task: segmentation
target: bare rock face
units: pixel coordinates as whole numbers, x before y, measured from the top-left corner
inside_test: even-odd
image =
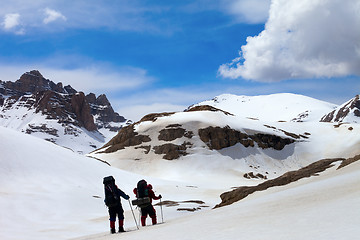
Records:
[[[156,154],[165,154],[163,157],[163,159],[170,160],[178,159],[180,156],[184,156],[188,154],[186,153],[187,145],[192,145],[189,143],[184,142],[183,144],[179,145],[174,144],[170,143],[167,143],[159,146],[155,146],[154,149]]]
[[[91,110],[91,114],[94,116],[98,116],[95,122],[98,128],[104,128],[102,127],[108,128],[112,131],[119,131],[121,127],[117,127],[111,126],[112,121],[113,122],[117,123],[121,122],[125,122],[126,120],[125,118],[114,111],[109,101],[106,96],[106,95],[103,94],[98,97],[93,93],[89,93],[91,94],[86,95],[86,100],[90,105]]]
[[[151,140],[149,136],[145,135],[140,135],[136,132],[134,130],[134,124],[124,127],[119,131],[117,135],[106,144],[102,147],[104,148],[109,147],[102,152],[107,153],[111,153],[129,146],[136,146],[141,144],[144,142],[150,142]]]
[[[80,123],[89,131],[93,131],[97,130],[97,128],[94,122],[93,117],[90,112],[90,107],[85,98],[85,97],[84,93],[80,92],[80,93],[72,95],[71,100],[71,104],[75,114]]]
[[[360,117],[360,96],[358,95],[352,99],[338,108],[329,113],[321,118],[320,122],[341,122],[352,112],[354,116],[359,117]]]
[[[288,172],[274,179],[269,180],[255,186],[247,186],[239,187],[231,191],[221,194],[221,198],[222,202],[214,207],[216,208],[228,205],[241,200],[245,198],[251,194],[257,191],[263,191],[269,188],[273,187],[286,185],[293,182],[297,181],[300,179],[315,176],[319,173],[324,171],[329,168],[335,166],[334,162],[341,162],[340,166],[353,163],[354,162],[360,160],[360,156],[358,155],[353,158],[347,159],[341,158],[327,159],[323,159],[313,163],[305,167],[298,170]]]
[[[191,107],[184,111],[187,111],[185,112],[198,111],[211,111],[215,112],[219,111],[224,113],[226,115],[234,115],[230,113],[214,107],[213,106],[205,105],[201,105],[199,106]]]
[[[9,81],[5,82],[0,81],[0,107],[2,107],[2,111],[6,111],[16,104],[30,109],[36,109],[36,113],[42,113],[48,119],[52,119],[56,120],[63,125],[65,133],[74,133],[77,131],[67,131],[74,128],[68,125],[71,124],[77,127],[82,127],[89,131],[96,131],[100,128],[105,127],[112,131],[117,131],[121,128],[121,124],[119,124],[115,127],[108,123],[123,123],[127,120],[113,110],[110,103],[104,94],[96,98],[95,94],[90,94],[87,96],[82,92],[78,92],[69,85],[64,87],[61,82],[56,84],[48,79],[45,79],[39,71],[33,70],[22,75],[19,80],[12,82]],[[36,132],[36,130],[44,130],[44,125],[39,125],[42,127],[31,128],[30,126],[28,133]],[[94,118],[95,114],[98,117],[95,124]],[[48,131],[50,135],[52,131]]]
[[[160,130],[158,138],[159,140],[168,141],[172,141],[179,138],[183,137],[192,138],[193,134],[193,132],[192,132],[180,127],[182,125],[178,125],[177,124],[173,125],[171,125],[167,126],[165,129]]]
[[[240,143],[246,147],[254,147],[256,142],[258,146],[264,149],[267,148],[272,148],[276,150],[281,150],[287,145],[296,141],[289,138],[282,138],[278,136],[268,134],[264,134],[260,133],[253,135],[248,135],[239,131],[232,129],[228,126],[223,128],[219,127],[209,127],[202,129],[198,131],[200,138],[203,142],[207,144],[210,149],[220,150],[221,149],[233,146],[238,143]]]
[[[55,84],[55,83],[49,80],[44,78],[40,72],[36,70],[31,71],[23,74],[15,83],[11,82],[6,82],[5,85],[8,88],[21,94],[32,93],[49,90],[61,93],[67,93],[67,92],[63,87],[62,83]]]

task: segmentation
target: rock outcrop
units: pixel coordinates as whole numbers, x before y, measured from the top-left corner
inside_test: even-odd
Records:
[[[13,127],[29,134],[33,134],[39,132],[50,135],[44,138],[53,142],[61,135],[69,135],[78,136],[82,128],[90,132],[94,132],[93,136],[99,136],[96,141],[100,140],[101,135],[98,130],[104,128],[108,131],[116,133],[122,126],[126,124],[126,119],[114,111],[107,97],[103,94],[97,97],[92,93],[86,95],[82,92],[79,92],[69,85],[64,87],[62,83],[55,83],[47,79],[37,70],[34,70],[23,74],[16,82],[6,81],[7,82],[0,81],[0,118],[4,119],[4,124],[9,125],[14,119],[27,119],[31,113],[38,114],[45,117],[45,122],[30,122],[24,128],[20,121],[17,125],[11,124]],[[59,127],[49,126],[52,119],[59,125]],[[26,108],[22,110],[18,109]],[[100,147],[93,144],[96,147]]]
[[[341,162],[340,167],[350,164],[356,161],[360,160],[360,155],[355,156],[355,157],[347,159],[342,158],[326,159],[320,160],[313,163],[305,167],[298,170],[288,172],[274,179],[269,180],[255,186],[245,186],[239,187],[231,191],[224,193],[220,195],[222,202],[214,207],[216,208],[228,205],[241,200],[245,198],[251,194],[258,191],[263,191],[269,188],[273,187],[286,185],[299,180],[299,179],[306,178],[313,176],[317,176],[317,174],[324,171],[329,168],[333,167],[335,162]]]
[[[207,144],[210,149],[220,150],[221,149],[233,146],[238,143],[240,143],[246,147],[254,147],[256,142],[260,148],[264,149],[268,148],[272,148],[276,150],[282,150],[285,146],[294,142],[293,138],[284,138],[274,135],[259,133],[253,135],[249,135],[233,129],[227,126],[222,128],[220,127],[213,127],[211,126],[203,129],[199,129],[199,134],[200,138],[203,142]]]
[[[352,99],[347,102],[321,118],[320,122],[341,122],[345,121],[349,117],[359,117],[359,122],[360,120],[360,96],[358,95]]]

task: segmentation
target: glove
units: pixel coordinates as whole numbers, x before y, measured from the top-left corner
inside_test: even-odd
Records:
[[[160,193],[159,198],[162,198],[162,195]]]
[[[129,200],[130,196],[129,198],[129,195],[126,195],[126,198],[124,199]]]

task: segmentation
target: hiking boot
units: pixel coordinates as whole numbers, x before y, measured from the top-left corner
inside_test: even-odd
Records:
[[[117,232],[125,232],[124,228],[123,227],[119,227],[119,231]]]
[[[111,228],[111,234],[112,234],[116,233],[115,228]]]

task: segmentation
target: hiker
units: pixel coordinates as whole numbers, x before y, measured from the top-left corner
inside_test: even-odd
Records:
[[[138,199],[147,197],[149,198],[149,202],[143,205],[139,205],[139,206],[141,210],[141,224],[142,226],[146,226],[146,220],[148,214],[152,220],[152,224],[154,225],[157,223],[156,212],[152,204],[152,199],[157,200],[161,199],[162,197],[161,195],[157,196],[155,196],[155,194],[152,189],[152,185],[147,183],[145,180],[140,180],[137,185],[137,189],[135,187],[133,191],[134,193]]]
[[[104,200],[105,204],[108,208],[108,210],[110,218],[110,230],[112,234],[115,233],[115,228],[116,216],[118,217],[119,223],[119,232],[125,232],[123,227],[124,221],[124,211],[122,207],[121,202],[120,196],[127,200],[131,198],[121,190],[115,185],[115,180],[112,175],[107,177],[104,177],[103,181],[105,194],[105,198]]]

